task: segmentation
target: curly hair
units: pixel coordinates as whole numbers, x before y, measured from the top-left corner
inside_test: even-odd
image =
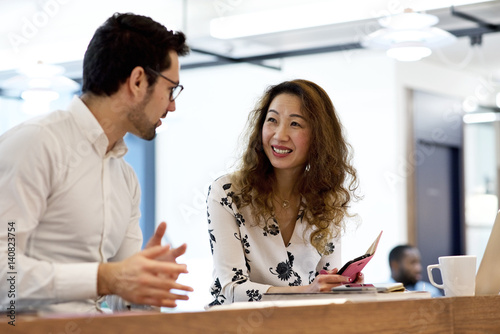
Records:
[[[298,182],[305,217],[313,230],[310,236],[310,241],[320,254],[324,254],[326,246],[331,239],[339,236],[344,228],[344,218],[352,216],[348,211],[350,201],[359,199],[355,192],[358,186],[357,172],[351,163],[351,147],[346,141],[344,131],[332,102],[326,92],[318,85],[310,81],[299,79],[285,82],[269,87],[248,118],[246,134],[247,145],[242,157],[238,171],[233,174],[232,181],[236,190],[235,203],[239,208],[250,204],[256,221],[261,219],[265,222],[272,218],[273,213],[272,198],[273,185],[275,181],[273,167],[263,149],[262,136],[263,125],[270,105],[274,98],[281,94],[289,94],[297,96],[301,101],[301,110],[312,128],[310,146],[307,159],[307,166]]]

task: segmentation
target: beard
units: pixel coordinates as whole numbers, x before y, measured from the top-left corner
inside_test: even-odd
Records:
[[[406,286],[407,285],[414,285],[417,283],[418,279],[415,275],[412,275],[408,273],[404,273],[401,278],[402,283]]]
[[[127,115],[128,119],[134,126],[137,132],[135,135],[141,138],[149,141],[154,139],[156,135],[156,128],[158,123],[153,124],[149,121],[145,112],[145,107],[149,103],[153,90],[149,91],[141,102],[130,109]]]

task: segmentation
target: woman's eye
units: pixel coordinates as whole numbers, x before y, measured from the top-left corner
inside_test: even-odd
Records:
[[[276,122],[276,119],[272,117],[269,117],[267,120],[267,122]]]
[[[291,125],[295,127],[295,126],[302,127],[300,126],[302,125],[297,122],[292,122]]]

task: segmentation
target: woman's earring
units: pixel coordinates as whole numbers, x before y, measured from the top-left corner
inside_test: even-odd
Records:
[[[305,168],[305,172],[306,170],[308,172],[310,169],[310,164],[308,163]]]

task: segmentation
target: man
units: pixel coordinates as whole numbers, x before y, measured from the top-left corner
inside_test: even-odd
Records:
[[[0,300],[4,312],[13,306],[18,310],[31,306],[39,310],[58,312],[99,312],[99,296],[116,295],[133,304],[174,307],[177,300],[187,300],[188,296],[170,290],[193,291],[190,287],[175,282],[180,274],[187,273],[185,265],[176,263],[176,258],[185,252],[186,244],[174,250],[160,244],[167,225],[162,222],[144,250],[140,251],[142,236],[139,225],[140,188],[134,171],[122,158],[128,150],[122,139],[127,132],[150,141],[155,137],[155,130],[168,113],[175,110],[175,99],[183,88],[179,83],[179,57],[189,53],[183,33],[169,31],[162,25],[145,16],[117,13],[108,19],[95,33],[84,56],[82,96],[74,98],[67,111],[57,111],[44,117],[31,120],[12,129],[0,137],[0,231]]]
[[[422,281],[422,277],[421,273],[422,269],[420,253],[417,248],[409,245],[400,245],[393,248],[389,254],[389,263],[391,271],[391,277],[394,282],[401,282],[408,291],[426,291],[430,292],[432,297],[437,297],[442,296],[441,291],[430,284],[430,283]]]

